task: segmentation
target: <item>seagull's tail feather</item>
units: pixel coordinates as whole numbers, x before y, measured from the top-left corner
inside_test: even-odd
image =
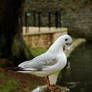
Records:
[[[33,74],[31,73],[38,71],[36,69],[24,68],[23,69],[18,71],[18,72],[25,73],[30,73]]]
[[[27,68],[15,67],[9,67],[5,69],[7,71],[12,70],[13,71],[24,72],[28,72],[37,71],[37,70],[33,68],[29,69],[31,68]]]
[[[24,69],[20,67],[9,67],[5,69],[6,71],[10,70],[15,71],[24,71]]]

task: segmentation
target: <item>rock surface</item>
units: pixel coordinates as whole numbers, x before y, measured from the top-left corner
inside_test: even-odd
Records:
[[[64,27],[68,27],[69,31],[69,35],[70,34],[76,37],[86,38],[87,39],[92,40],[92,11],[91,13],[92,9],[92,0],[74,0],[76,1],[72,0],[62,0],[61,2],[64,4],[60,6],[62,7],[61,13],[62,11],[61,18],[62,26]]]
[[[41,86],[33,90],[32,92],[51,92],[50,89],[49,91],[46,85],[45,86]],[[55,86],[55,90],[53,92],[69,92],[69,89],[65,87]]]

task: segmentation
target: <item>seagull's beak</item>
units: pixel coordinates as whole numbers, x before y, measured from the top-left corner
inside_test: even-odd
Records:
[[[63,51],[67,51],[65,50],[69,51],[71,48],[72,47],[67,47],[67,49],[64,45],[63,50]]]
[[[69,45],[67,45],[63,46],[63,51],[67,50],[68,52],[71,48],[71,44]]]

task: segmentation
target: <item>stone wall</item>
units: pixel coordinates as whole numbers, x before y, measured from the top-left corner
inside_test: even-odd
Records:
[[[57,11],[61,11],[61,23],[63,27],[67,27],[69,30],[69,34],[72,34],[73,36],[86,38],[90,40],[92,40],[92,0],[49,0],[51,1],[47,0],[33,0],[31,1],[29,0],[29,4],[26,5],[28,5],[27,7],[25,6],[26,7],[25,10],[33,10],[45,12],[43,13],[46,14],[46,12],[50,11],[53,12]],[[46,21],[45,19],[44,23]],[[28,3],[28,0],[27,1]]]
[[[63,34],[67,34],[67,29],[65,28],[61,28],[61,30],[57,30],[56,28],[56,31],[50,31],[40,32],[30,33],[26,33],[22,34],[24,35],[24,39],[29,48],[49,48],[49,47],[57,38]]]
[[[64,0],[61,1],[63,1],[63,5],[66,5],[64,6],[66,7],[62,6],[63,11],[62,9],[62,18],[61,16],[62,20],[61,18],[62,22],[62,26],[67,27],[69,30],[69,34],[72,34],[73,36],[85,38],[91,40],[92,40],[92,0],[67,0],[67,2],[64,2]]]

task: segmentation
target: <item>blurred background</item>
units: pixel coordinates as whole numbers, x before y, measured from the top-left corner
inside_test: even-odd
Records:
[[[68,52],[66,52],[68,58],[68,62],[65,68],[61,72],[58,77],[57,84],[61,86],[65,86],[69,88],[71,92],[91,92],[92,88],[92,58],[91,60],[92,54],[92,0],[40,0],[2,0],[0,4],[0,92],[29,92],[33,89],[40,85],[44,85],[45,83],[45,78],[39,78],[32,75],[27,74],[23,74],[11,71],[6,71],[7,67],[14,67],[26,60],[30,60],[39,55],[47,51],[48,49],[55,40],[60,36],[64,34],[68,34],[72,36],[73,42],[71,50]]]

